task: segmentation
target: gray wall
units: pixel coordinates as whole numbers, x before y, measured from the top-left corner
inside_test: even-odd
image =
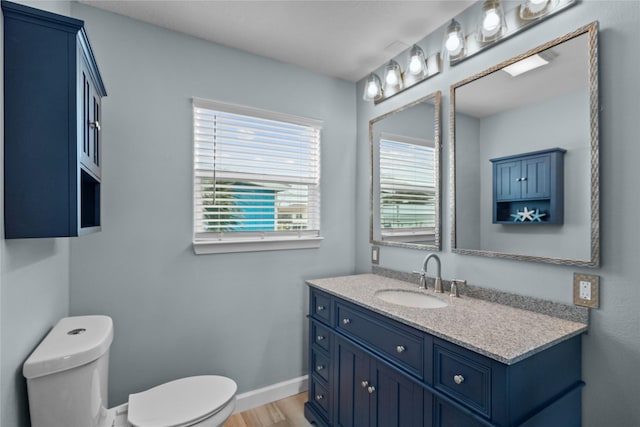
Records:
[[[640,230],[635,212],[640,211],[638,160],[640,156],[640,146],[637,142],[640,131],[640,109],[637,99],[640,88],[637,73],[640,63],[637,53],[640,42],[640,1],[583,1],[571,9],[458,65],[406,92],[376,106],[360,101],[358,105],[358,196],[357,216],[364,220],[357,223],[357,271],[370,271],[370,247],[365,219],[368,214],[368,173],[367,166],[368,150],[366,127],[369,119],[436,90],[443,90],[443,116],[447,118],[449,110],[449,86],[513,56],[596,20],[600,23],[599,41],[601,184],[601,232],[602,268],[595,270],[451,254],[449,241],[450,225],[448,162],[444,166],[443,209],[445,245],[441,254],[443,277],[467,279],[472,284],[568,303],[572,302],[572,276],[574,271],[599,274],[601,278],[601,308],[591,312],[590,331],[583,339],[583,377],[587,385],[583,393],[583,425],[587,427],[617,426],[631,427],[640,425],[640,374],[637,368],[640,361],[640,247]],[[425,256],[424,252],[381,246],[380,266],[406,271],[416,270]],[[449,131],[446,119],[443,123],[444,156],[449,155]],[[358,84],[358,94],[362,94],[363,82]]]
[[[0,245],[0,425],[8,427],[28,427],[28,411],[25,379],[22,375],[22,364],[34,348],[58,319],[68,315],[69,307],[69,243],[66,239],[3,240]],[[58,2],[20,1],[26,4],[57,13],[69,15],[69,2]],[[0,128],[0,153],[3,153],[4,133]],[[0,224],[4,224],[3,214],[4,208],[0,206]],[[4,31],[0,26],[0,39]],[[0,89],[1,99],[4,92]],[[4,68],[0,65],[0,74]],[[0,78],[1,85],[4,78]]]
[[[71,240],[71,314],[106,314],[114,317],[115,337],[111,352],[110,404],[126,402],[129,393],[137,392],[162,382],[184,376],[215,373],[235,378],[241,393],[303,375],[307,366],[306,341],[307,290],[303,279],[352,273],[354,269],[355,239],[355,85],[186,36],[83,5],[73,3],[72,15],[85,20],[108,93],[103,104],[103,232]],[[192,249],[192,100],[193,96],[245,105],[323,120],[321,182],[321,232],[325,239],[319,249],[195,256]]]

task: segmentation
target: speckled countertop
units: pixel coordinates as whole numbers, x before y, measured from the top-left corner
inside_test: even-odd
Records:
[[[374,296],[377,291],[388,289],[419,291],[415,285],[407,282],[372,274],[362,274],[322,279],[308,280],[307,283],[311,286],[392,318],[398,321],[482,354],[505,364],[513,364],[557,343],[586,331],[588,325],[525,310],[469,297],[451,298],[446,294],[435,294],[432,288],[425,292],[449,303],[447,307],[431,309],[406,307],[386,302]]]

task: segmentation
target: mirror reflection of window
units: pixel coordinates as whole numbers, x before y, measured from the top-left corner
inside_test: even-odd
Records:
[[[396,241],[422,241],[433,239],[435,223],[435,189],[435,151],[433,141],[422,139],[382,133],[379,141],[380,181],[380,225],[382,240],[390,238]]]

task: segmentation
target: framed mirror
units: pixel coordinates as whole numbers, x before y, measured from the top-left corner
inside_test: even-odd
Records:
[[[371,164],[370,225],[370,241],[374,244],[431,250],[440,250],[440,154],[441,148],[440,111],[441,93],[437,92],[373,119],[369,123]]]
[[[599,267],[599,175],[597,21],[455,84],[451,88],[450,112],[452,205],[452,249],[454,253],[568,265]]]

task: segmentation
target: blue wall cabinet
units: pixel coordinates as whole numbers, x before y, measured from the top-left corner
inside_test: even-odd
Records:
[[[562,224],[564,213],[564,154],[566,150],[558,148],[492,159],[493,167],[493,223],[500,224]],[[535,215],[529,216],[518,215],[518,212],[523,212],[526,207],[528,211],[533,211]]]
[[[351,427],[368,426],[393,427],[446,427],[477,426],[514,427],[580,427],[581,420],[581,336],[576,336],[511,365],[507,365],[403,324],[380,314],[312,288],[310,295],[310,341],[309,400],[305,405],[305,416],[310,422],[319,426]]]
[[[4,20],[4,184],[5,238],[28,238],[76,236],[100,230],[101,142],[101,98],[107,95],[82,21],[9,2],[2,1]]]

